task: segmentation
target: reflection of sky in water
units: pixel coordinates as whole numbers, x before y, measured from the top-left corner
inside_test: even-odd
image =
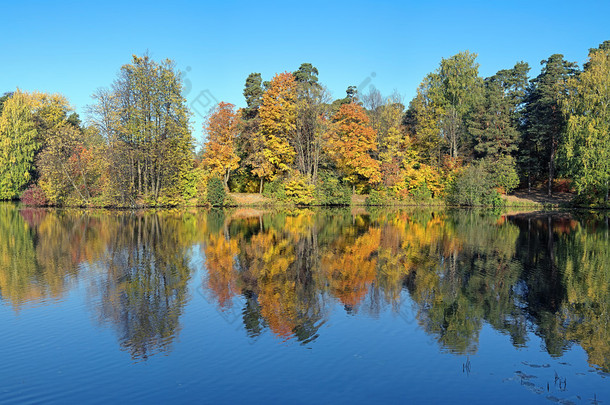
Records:
[[[550,356],[545,349],[549,343],[538,335],[552,331],[544,306],[557,304],[530,297],[537,285],[536,270],[528,265],[523,277],[515,265],[523,261],[527,251],[521,219],[506,224],[461,214],[445,217],[442,229],[423,214],[395,217],[354,222],[348,215],[339,220],[336,211],[325,217],[290,217],[231,221],[198,213],[186,220],[178,216],[162,217],[139,228],[124,217],[96,215],[95,221],[79,221],[79,216],[47,217],[28,227],[31,251],[38,269],[23,280],[6,275],[11,263],[29,263],[26,257],[4,258],[0,268],[2,298],[0,302],[2,402],[142,401],[167,402],[396,402],[487,403],[491,400],[590,403],[593,399],[609,401],[608,375],[587,364],[592,360],[579,344],[567,344],[559,355]],[[210,290],[209,250],[212,245],[211,232],[239,240],[237,254],[217,240],[219,251],[230,252],[234,275],[214,279],[215,287],[232,282],[228,301],[220,305],[217,291]],[[316,277],[304,278],[303,269],[266,274],[288,254],[301,259],[314,245],[326,260],[312,261]],[[414,267],[397,278],[379,266],[400,256],[396,252],[423,242]],[[277,257],[254,248],[261,226],[264,232],[275,232],[272,240],[279,246],[284,239],[290,241]],[[382,248],[364,252],[366,261],[376,261],[374,281],[359,282],[356,277],[369,277],[353,246],[374,241]],[[332,262],[358,266],[345,274],[319,267]],[[286,304],[264,309],[263,293],[286,300]],[[292,274],[316,288],[285,290],[293,280]],[[54,248],[45,235],[61,235],[72,245]],[[553,243],[557,244],[570,227],[561,222]],[[26,222],[14,217],[9,228],[0,225],[3,234]],[[438,252],[459,250],[457,261],[449,255],[438,257]],[[146,357],[133,350],[132,344],[146,345]],[[451,329],[464,324],[470,335]],[[523,342],[514,328],[525,327]],[[370,232],[369,225],[384,229],[378,234]],[[286,335],[277,334],[284,327],[294,328]],[[548,235],[547,228],[527,235]],[[576,239],[566,245],[570,250],[582,240]],[[238,263],[247,257],[262,263]],[[548,246],[548,240],[541,240],[534,248]],[[590,246],[594,240],[578,233]],[[443,292],[440,304],[433,297]],[[496,261],[482,258],[493,253]],[[147,232],[158,232],[157,236],[143,236]],[[38,294],[27,292],[33,284]],[[481,246],[488,239],[491,250]],[[536,260],[548,260],[542,252]]]

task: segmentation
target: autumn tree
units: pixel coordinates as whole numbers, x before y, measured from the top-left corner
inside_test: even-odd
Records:
[[[221,102],[215,106],[208,117],[206,124],[204,124],[204,130],[207,135],[207,140],[205,146],[204,161],[208,166],[212,175],[217,175],[223,179],[225,188],[228,188],[228,182],[231,171],[239,167],[239,158],[236,148],[236,139],[238,135],[239,114],[234,111],[234,105],[226,102]]]
[[[354,192],[356,185],[365,182],[371,184],[378,183],[381,179],[379,163],[371,157],[371,153],[376,151],[376,134],[369,124],[369,119],[363,107],[356,104],[350,103],[341,106],[339,110],[333,117],[329,130],[326,135],[326,152],[338,168],[345,176],[345,180],[352,184]]]
[[[610,190],[610,108],[610,42],[607,41],[597,49],[592,49],[589,54],[589,58],[582,73],[568,80],[568,94],[563,104],[563,110],[568,116],[566,138],[562,148],[567,160],[568,171],[572,174],[578,193],[593,199],[598,196],[608,202]]]
[[[253,172],[260,180],[260,192],[262,192],[264,179],[272,180],[278,175],[289,171],[294,160],[295,152],[289,141],[293,138],[296,125],[296,90],[297,86],[293,74],[286,72],[274,76],[263,96],[261,106],[259,110],[260,122],[259,130],[255,136],[254,143],[256,152],[252,160]]]
[[[26,94],[17,89],[15,93],[5,101],[0,119],[0,199],[12,199],[18,197],[25,187],[31,181],[34,168],[34,161],[35,155],[40,146],[39,140],[30,102]]]

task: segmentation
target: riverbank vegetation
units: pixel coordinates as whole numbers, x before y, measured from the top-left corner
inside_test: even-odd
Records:
[[[589,51],[589,58],[582,68],[557,53],[542,61],[540,75],[530,79],[528,63],[520,62],[487,78],[480,77],[476,54],[465,51],[441,60],[438,68],[423,79],[414,98],[407,104],[397,93],[385,97],[372,86],[362,90],[350,85],[344,98],[334,99],[319,81],[317,67],[305,62],[296,71],[279,73],[265,82],[259,72],[248,75],[244,86],[245,108],[223,101],[212,107],[204,125],[205,143],[196,149],[180,73],[171,60],[155,61],[147,56],[133,56],[132,62],[123,66],[112,84],[95,92],[84,123],[63,95],[15,90],[0,97],[0,199],[20,199],[29,205],[129,207],[235,203],[229,193],[262,193],[267,200],[296,205],[348,205],[353,194],[368,194],[368,205],[410,204],[501,205],[507,201],[500,196],[519,188],[530,191],[544,189],[549,198],[555,192],[574,191],[576,203],[608,207],[610,176],[610,40]]]

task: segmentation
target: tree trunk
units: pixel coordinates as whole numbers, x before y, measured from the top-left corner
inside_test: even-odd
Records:
[[[260,181],[259,194],[262,194],[263,190],[263,178],[261,177]]]
[[[138,193],[139,195],[142,194],[142,167],[141,162],[139,159],[137,163],[138,179]]]
[[[551,150],[551,155],[549,163],[549,167],[548,186],[548,197],[552,197],[552,186],[554,174],[554,160],[555,152],[554,147],[552,151]]]

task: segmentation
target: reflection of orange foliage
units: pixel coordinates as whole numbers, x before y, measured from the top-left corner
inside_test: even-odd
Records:
[[[208,277],[208,288],[212,291],[216,298],[220,307],[226,308],[231,306],[231,301],[237,292],[237,281],[238,275],[233,266],[234,257],[239,254],[239,250],[237,240],[227,240],[220,234],[210,235],[205,251],[207,261]]]
[[[326,274],[332,293],[343,303],[348,306],[353,307],[360,303],[366,294],[371,283],[375,280],[377,260],[371,256],[378,250],[381,236],[381,229],[370,228],[367,233],[357,239],[353,244],[345,246],[344,241],[337,245],[339,249],[330,252],[324,256],[322,260],[323,270]]]
[[[285,272],[288,267],[294,260],[294,247],[291,241],[281,237],[276,231],[272,230],[263,234],[262,232],[252,237],[250,245],[245,248],[248,255],[248,261],[252,275],[259,279],[268,279]]]
[[[294,250],[295,241],[286,234],[272,229],[266,232],[262,232],[252,237],[250,244],[246,246],[251,282],[256,283],[252,286],[258,292],[258,302],[261,308],[261,314],[266,321],[273,333],[284,339],[288,339],[292,334],[297,322],[297,300],[295,290],[295,281],[291,279],[287,273],[288,269],[295,259]],[[286,225],[286,229],[296,225],[290,218]]]
[[[297,324],[296,321],[297,316],[295,303],[296,303],[295,282],[284,281],[279,283],[267,282],[262,284],[258,300],[261,307],[261,314],[265,319],[273,333],[284,339],[288,339],[292,336],[293,331]]]
[[[572,219],[564,218],[560,218],[552,222],[552,228],[553,232],[559,235],[569,234],[578,228],[578,222]]]

